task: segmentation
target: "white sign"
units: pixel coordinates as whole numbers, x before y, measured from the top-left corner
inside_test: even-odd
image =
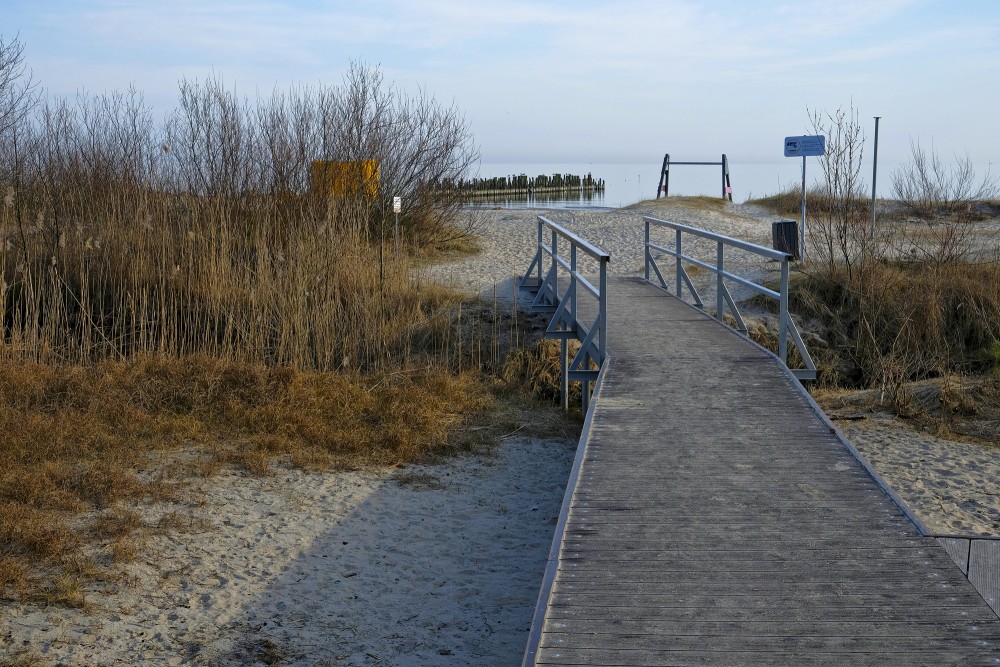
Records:
[[[401,213],[401,197],[395,196],[393,199],[393,213]]]
[[[784,157],[817,156],[825,154],[825,136],[821,135],[815,136],[795,136],[785,137],[784,144]]]

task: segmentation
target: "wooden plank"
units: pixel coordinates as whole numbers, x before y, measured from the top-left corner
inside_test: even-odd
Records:
[[[738,588],[741,594],[762,590],[791,590],[807,586],[817,591],[836,586],[836,593],[842,595],[856,586],[868,591],[887,589],[903,592],[913,589],[924,591],[928,586],[940,584],[939,588],[964,587],[963,583],[953,577],[954,570],[924,569],[912,574],[899,566],[873,567],[861,562],[858,567],[830,570],[805,567],[794,568],[746,569],[738,565],[718,566],[714,569],[655,568],[629,571],[623,568],[586,569],[560,568],[560,593],[578,590],[599,591],[610,588],[615,595],[664,591],[678,594],[689,589],[705,591],[719,589],[726,590]],[[679,575],[684,575],[684,581],[679,581]]]
[[[559,568],[565,578],[584,578],[590,573],[605,573],[611,568],[619,568],[621,580],[635,582],[665,580],[681,573],[697,576],[702,573],[720,573],[723,579],[762,574],[792,577],[831,577],[855,574],[860,577],[879,578],[890,572],[912,566],[914,561],[905,559],[873,560],[832,558],[808,561],[767,559],[711,559],[707,561],[693,561],[688,554],[678,557],[661,554],[656,558],[638,560],[561,558]],[[954,574],[954,564],[929,561],[920,565],[920,571],[926,573],[933,572],[948,579]]]
[[[882,667],[888,665],[932,665],[936,667],[965,667],[996,665],[996,654],[988,649],[974,649],[957,656],[951,649],[934,651],[917,648],[893,651],[859,653],[849,652],[834,652],[824,653],[808,650],[721,651],[706,647],[691,651],[671,651],[633,650],[618,648],[592,649],[561,648],[548,651],[536,664],[543,665],[608,666],[642,665],[646,667],[725,667],[809,665],[815,667],[827,666],[832,667]]]
[[[1000,614],[1000,540],[973,539],[971,543],[968,571],[969,580],[981,594],[985,600],[996,613]]]
[[[690,590],[673,593],[629,594],[613,595],[605,591],[560,593],[558,589],[550,598],[550,606],[624,607],[667,608],[675,606],[713,608],[743,607],[753,609],[779,609],[789,612],[804,608],[851,609],[890,605],[907,606],[935,605],[940,608],[955,607],[976,607],[983,604],[982,599],[970,586],[960,590],[949,588],[939,590],[929,586],[921,590],[840,594],[829,589],[774,591],[753,591],[743,595],[729,593],[731,589],[698,591]]]
[[[703,650],[709,642],[715,652],[768,652],[862,654],[899,651],[945,653],[953,647],[956,636],[969,632],[968,628],[960,628],[944,637],[931,637],[917,629],[907,634],[873,635],[868,628],[851,628],[856,634],[822,635],[766,633],[762,635],[753,634],[751,627],[750,632],[691,635],[672,634],[667,642],[662,635],[620,632],[580,633],[568,634],[548,632],[541,646],[556,649],[571,647],[575,649],[603,649],[615,642],[627,638],[629,650],[669,653]],[[1000,653],[1000,635],[973,634],[979,649]]]
[[[938,541],[944,548],[961,570],[963,574],[968,574],[969,568],[969,556],[970,542],[968,539],[946,538],[939,538]]]
[[[789,611],[776,605],[772,608],[754,609],[738,606],[694,607],[682,603],[669,607],[617,607],[597,605],[589,607],[576,604],[565,606],[553,605],[548,608],[549,623],[571,618],[576,623],[596,619],[610,625],[622,620],[669,621],[786,623],[792,620],[796,622],[811,621],[835,624],[890,621],[895,622],[909,622],[946,623],[959,622],[992,625],[995,621],[995,614],[985,603],[972,608],[966,606],[948,607],[925,606],[917,607],[895,604],[837,608],[805,606],[794,610],[794,617],[789,619]]]
[[[992,641],[1000,640],[1000,635],[994,634],[973,622],[962,620],[948,621],[929,617],[924,619],[904,620],[879,619],[842,621],[815,618],[805,620],[797,619],[776,625],[771,620],[734,620],[652,619],[640,618],[607,620],[603,618],[575,621],[571,628],[576,632],[596,636],[612,631],[617,634],[679,637],[741,636],[764,637],[883,637],[927,637],[933,639],[948,639],[958,633],[966,633]],[[548,623],[549,633],[559,633],[571,627],[563,619],[555,618]]]

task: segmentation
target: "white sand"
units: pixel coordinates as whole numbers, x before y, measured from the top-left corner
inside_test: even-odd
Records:
[[[1000,536],[1000,447],[991,447],[981,444],[943,439],[924,432],[915,431],[902,422],[887,415],[873,414],[864,420],[837,424],[855,446],[931,530],[938,534]]]
[[[201,531],[153,538],[140,563],[131,567],[134,585],[116,594],[88,593],[91,610],[8,606],[0,623],[4,651],[29,648],[52,664],[77,665],[201,664],[224,665],[517,665],[522,654],[576,442],[507,439],[493,456],[453,459],[442,465],[408,467],[381,473],[322,474],[287,470],[262,479],[229,474],[207,480],[202,504],[188,508],[191,517],[210,525]]]

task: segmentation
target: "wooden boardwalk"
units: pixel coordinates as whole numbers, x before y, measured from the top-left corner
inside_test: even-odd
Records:
[[[609,355],[557,531],[558,558],[551,561],[524,663],[545,665],[1000,665],[1000,620],[937,541],[921,534],[867,473],[776,359],[687,305],[638,280],[616,279],[609,284]]]

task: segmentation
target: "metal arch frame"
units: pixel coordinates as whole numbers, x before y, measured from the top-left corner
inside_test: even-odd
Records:
[[[674,294],[683,301],[683,286],[687,286],[696,307],[703,308],[703,304],[683,265],[683,261],[702,268],[716,274],[716,319],[723,322],[726,306],[737,322],[737,329],[743,336],[748,336],[747,327],[725,282],[729,280],[775,300],[779,301],[779,315],[778,356],[787,367],[788,361],[788,342],[789,336],[805,363],[806,369],[790,369],[795,377],[801,380],[816,380],[816,367],[788,311],[789,261],[794,258],[790,254],[693,227],[644,215],[644,279],[650,283],[651,270],[663,288],[669,290],[668,285],[655,261],[653,251],[675,257],[675,281]],[[727,246],[780,262],[781,272],[779,291],[775,291],[725,270],[724,250]],[[684,233],[716,242],[716,261],[714,265],[683,253],[683,237]],[[650,239],[650,227],[667,227],[675,231],[674,247],[670,248],[652,243]]]
[[[661,169],[659,184],[657,189],[656,198],[660,198],[661,194],[665,197],[669,196],[669,174],[671,165],[691,165],[714,166],[721,166],[722,170],[722,181],[721,195],[723,199],[733,200],[729,168],[729,162],[726,154],[722,154],[720,162],[696,161],[671,161],[669,152],[664,157]]]
[[[568,409],[569,380],[583,382],[582,401],[585,414],[589,405],[590,384],[598,378],[599,370],[607,356],[607,268],[611,255],[542,215],[537,218],[537,248],[534,258],[518,285],[519,289],[536,291],[529,310],[553,314],[545,331],[545,337],[561,340],[561,392],[563,409]],[[589,325],[579,319],[578,294],[581,287],[598,301],[598,314]],[[580,251],[598,262],[599,268],[599,281],[596,287],[579,270],[578,262]],[[580,340],[581,346],[572,361],[568,357],[568,341],[571,337]],[[568,273],[569,283],[564,293],[560,294],[560,269]],[[560,237],[569,243],[569,258],[560,253]],[[549,234],[549,244],[546,243],[546,230]],[[599,369],[590,368],[595,363]]]

